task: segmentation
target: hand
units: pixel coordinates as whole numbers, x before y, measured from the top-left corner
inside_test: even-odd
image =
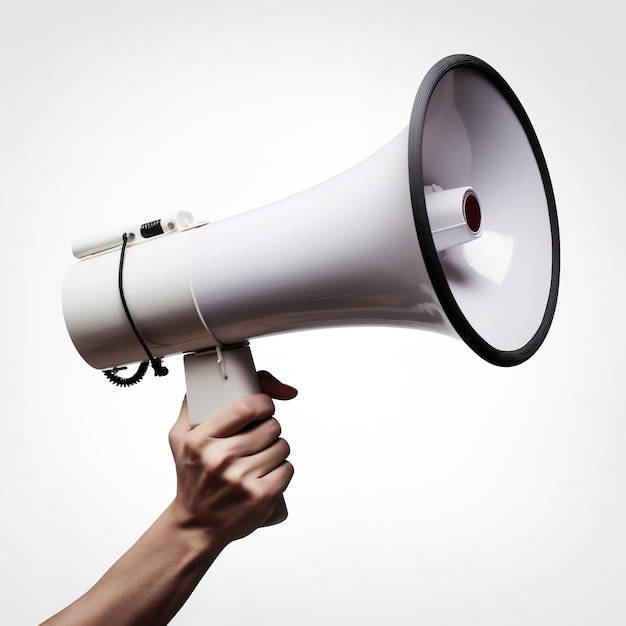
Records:
[[[290,451],[288,443],[280,437],[282,427],[273,416],[274,406],[272,398],[286,400],[295,397],[297,391],[279,381],[267,372],[259,372],[259,380],[264,393],[252,395],[236,400],[204,422],[194,427],[190,426],[185,398],[178,419],[170,431],[170,445],[175,459],[177,474],[177,493],[173,505],[182,526],[204,529],[209,539],[222,547],[234,540],[244,537],[269,520],[281,495],[287,487],[293,475],[293,467],[286,459]]]

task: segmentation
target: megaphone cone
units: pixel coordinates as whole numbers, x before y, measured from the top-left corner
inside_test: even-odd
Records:
[[[523,362],[535,353],[545,338],[552,321],[557,301],[560,267],[559,233],[555,201],[547,166],[538,140],[528,117],[514,92],[499,74],[482,60],[465,55],[444,58],[430,70],[419,88],[411,117],[408,153],[412,204],[420,247],[434,288],[447,317],[461,338],[484,359],[499,365],[513,365]],[[432,182],[446,188],[469,184],[478,192],[484,227],[483,236],[473,244],[450,249],[443,259],[434,250],[423,186]]]

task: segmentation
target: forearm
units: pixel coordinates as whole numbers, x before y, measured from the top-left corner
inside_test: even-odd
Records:
[[[225,545],[212,542],[204,530],[183,525],[177,515],[174,505],[170,505],[129,551],[120,558],[89,591],[64,610],[45,622],[45,626],[57,626],[115,624],[119,626],[157,626],[168,623],[184,603]]]
[[[142,536],[104,575],[90,590],[68,607],[42,624],[46,626],[161,626],[169,623],[225,546],[249,534],[272,519],[278,502],[293,474],[293,467],[286,459],[289,453],[289,445],[280,436],[280,425],[273,417],[274,405],[268,394],[255,394],[236,401],[214,414],[210,419],[195,427],[190,426],[185,400],[178,419],[170,431],[170,442],[177,470],[177,492],[174,501]],[[295,396],[296,390],[266,377],[261,380],[275,397],[290,398]]]

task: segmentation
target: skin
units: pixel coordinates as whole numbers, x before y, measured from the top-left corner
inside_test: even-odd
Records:
[[[231,542],[246,536],[261,526],[282,521],[287,515],[281,508],[282,495],[293,475],[293,466],[286,460],[290,451],[287,442],[280,437],[281,427],[274,417],[274,399],[288,400],[296,396],[296,390],[282,383],[266,372],[258,372],[263,392],[237,400],[195,427],[190,426],[185,399],[177,420],[170,432],[169,439],[177,474],[177,493],[172,502],[135,544],[113,565],[91,589],[69,606],[44,622],[45,626],[85,626],[106,624],[144,626],[157,626],[169,623],[223,549]]]

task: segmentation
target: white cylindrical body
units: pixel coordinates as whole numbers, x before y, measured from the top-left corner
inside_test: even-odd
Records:
[[[407,155],[408,130],[364,162],[325,183],[281,201],[217,222],[127,248],[124,270],[124,292],[135,323],[155,357],[237,342],[258,336],[289,331],[345,325],[388,325],[416,327],[455,335],[432,288],[418,244],[409,190]],[[63,304],[67,327],[79,352],[94,368],[103,369],[143,360],[146,356],[133,333],[122,307],[118,287],[119,249],[84,259],[71,268],[64,286]]]
[[[188,248],[194,229],[170,235],[127,249],[123,275],[124,292],[129,309],[142,336],[156,356],[200,349],[217,343],[198,316],[188,278]],[[122,306],[118,284],[120,253],[119,249],[81,260],[70,269],[63,286],[63,310],[66,324],[74,345],[86,361],[95,368],[102,369],[145,360],[146,354],[134,334]]]

